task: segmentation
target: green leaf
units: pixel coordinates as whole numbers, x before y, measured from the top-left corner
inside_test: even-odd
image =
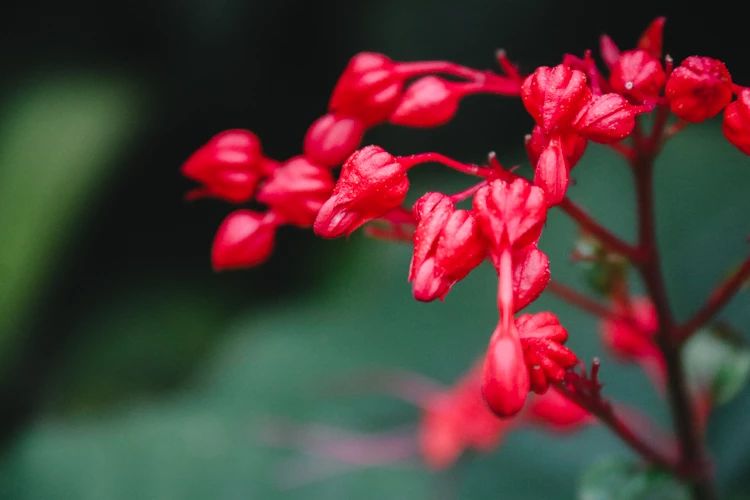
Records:
[[[697,393],[708,392],[715,403],[723,404],[731,400],[739,393],[746,383],[750,374],[750,349],[738,334],[726,326],[719,325],[708,329],[699,330],[687,343],[684,349],[684,357],[690,388]]]
[[[652,468],[623,458],[611,458],[597,462],[587,470],[581,479],[578,495],[579,500],[687,500],[691,497],[686,486],[669,474],[661,470]]]

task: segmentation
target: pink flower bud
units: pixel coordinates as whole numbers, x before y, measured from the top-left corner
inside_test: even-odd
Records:
[[[652,21],[643,33],[638,41],[637,48],[642,49],[649,53],[653,57],[658,59],[662,57],[663,33],[666,17],[658,17]]]
[[[567,332],[554,314],[547,312],[523,315],[515,320],[531,382],[531,389],[538,393],[544,393],[551,383],[561,382],[565,375],[565,370],[577,364],[578,360],[574,353],[562,345],[567,339]]]
[[[548,283],[550,278],[549,260],[546,254],[538,249],[534,244],[532,246],[525,248],[513,256],[513,280],[514,302],[514,312],[519,311],[538,298]]]
[[[348,234],[367,222],[383,215],[402,204],[406,196],[409,185],[406,168],[393,156],[378,146],[366,146],[353,154],[343,165],[340,176],[336,184],[331,197],[323,204],[314,223],[314,230],[317,235],[327,238],[333,238]]]
[[[564,396],[558,389],[553,388],[541,395],[536,396],[530,401],[529,408],[529,413],[531,420],[542,426],[558,432],[572,432],[592,421],[591,415],[584,409]]]
[[[506,240],[512,247],[521,248],[535,242],[539,237],[546,218],[546,205],[543,191],[539,188],[531,185],[528,181],[519,178],[509,183],[502,180],[494,180],[476,192],[473,204],[476,217],[485,236],[494,248],[495,252],[502,250]]]
[[[733,93],[731,76],[723,62],[709,57],[693,56],[685,59],[680,66],[674,69],[667,82],[665,94],[669,102],[671,111],[681,119],[691,122],[701,122],[718,114],[731,101]]]
[[[363,52],[356,55],[352,58],[336,84],[329,103],[329,111],[336,114],[355,117],[364,121],[368,126],[385,121],[398,104],[403,88],[403,77],[395,72],[396,64],[390,58],[378,53]]]
[[[588,86],[585,74],[580,71],[572,69],[564,65],[559,65],[552,68],[548,67],[540,67],[524,81],[521,91],[521,95],[524,105],[535,121],[548,134],[555,130],[568,128],[579,111],[588,101],[591,97],[591,92]]]
[[[594,98],[580,112],[575,121],[574,126],[579,133],[590,140],[601,143],[609,143],[619,141],[630,135],[635,125],[635,116],[643,109],[629,104],[627,100],[619,94],[609,93]]]
[[[409,86],[403,95],[397,107],[388,119],[392,124],[413,127],[434,127],[442,125],[450,121],[456,113],[462,95],[459,85],[434,76],[427,76],[417,80]]]
[[[456,210],[453,203],[449,197],[440,193],[427,193],[416,202],[414,209],[417,225],[414,236],[414,251],[409,276],[415,298],[422,301],[430,301],[436,298],[443,299],[453,285],[462,279],[473,269],[483,261],[486,254],[486,247],[477,223],[472,213],[466,210]]]
[[[620,57],[611,69],[610,84],[615,91],[639,102],[652,102],[658,98],[666,78],[664,70],[658,59],[642,48],[621,53]]]
[[[222,198],[232,202],[241,203],[251,198],[260,179],[265,173],[260,141],[255,134],[246,130],[228,130],[214,136],[211,140],[192,155],[182,166],[182,173],[187,177],[204,185],[194,195],[210,196]]]
[[[501,417],[508,417],[517,414],[523,407],[530,388],[529,374],[524,359],[523,351],[516,333],[501,332],[498,328],[492,336],[485,360],[483,371],[482,395],[490,409],[497,415]]]
[[[616,64],[620,57],[621,53],[618,47],[611,37],[605,34],[600,37],[600,51],[602,58],[607,66],[607,67],[612,68]]]
[[[342,164],[359,146],[365,132],[365,125],[360,119],[332,114],[326,114],[318,119],[309,127],[304,140],[304,154],[312,162],[324,166],[336,166]]]
[[[569,175],[570,167],[567,162],[563,153],[561,142],[559,136],[552,137],[548,145],[542,152],[535,166],[534,179],[534,184],[539,187],[544,191],[548,206],[556,205],[562,201],[566,194],[569,182]]]
[[[740,93],[737,100],[727,106],[724,113],[723,126],[723,132],[728,141],[734,145],[741,151],[746,154],[750,155],[750,88],[745,88]]]
[[[217,271],[250,267],[260,264],[268,258],[273,250],[276,224],[273,218],[268,215],[248,210],[236,210],[228,215],[221,224],[214,239],[212,250],[212,267]]]
[[[275,170],[269,179],[261,188],[257,197],[258,201],[269,205],[275,213],[287,222],[302,227],[308,227],[312,225],[322,205],[330,196],[334,186],[334,182],[329,170],[313,164],[302,155],[291,159]]]
[[[572,169],[580,159],[585,151],[588,142],[586,138],[575,132],[562,133],[554,135],[559,138],[566,163]],[[525,143],[526,150],[532,165],[536,165],[541,154],[548,146],[550,141],[550,137],[539,126],[535,126],[531,134],[527,135]]]

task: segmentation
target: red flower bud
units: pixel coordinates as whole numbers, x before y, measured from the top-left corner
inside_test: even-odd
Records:
[[[750,155],[750,88],[745,88],[740,93],[738,99],[727,106],[724,113],[723,126],[723,131],[726,138],[741,151],[746,154]]]
[[[228,215],[221,224],[214,239],[212,250],[212,264],[215,271],[250,267],[260,264],[268,258],[273,250],[276,225],[274,218],[271,214],[263,214],[247,210],[236,210]]]
[[[588,101],[591,97],[591,92],[588,86],[585,74],[580,71],[572,69],[564,65],[559,65],[552,68],[548,67],[540,67],[524,81],[521,91],[521,95],[524,105],[536,122],[548,134],[553,131],[569,127],[577,113]]]
[[[587,138],[599,143],[607,143],[619,141],[630,135],[635,125],[635,118],[641,108],[629,104],[627,100],[619,94],[609,93],[594,98],[581,110],[576,118],[574,126],[578,132]]]
[[[494,180],[476,192],[473,203],[475,215],[486,238],[494,247],[495,251],[501,250],[506,241],[515,248],[521,248],[535,242],[539,237],[546,218],[546,206],[543,191],[520,178],[510,182],[499,180]]]
[[[671,111],[681,119],[691,122],[700,122],[715,116],[731,101],[733,93],[731,76],[723,62],[709,57],[693,56],[685,59],[671,74],[667,82],[665,94],[669,102]]]
[[[507,417],[517,414],[523,407],[530,388],[529,373],[525,363],[522,347],[516,332],[501,332],[499,324],[490,341],[483,369],[482,395],[490,409],[497,415],[501,417]]]
[[[621,53],[618,47],[611,37],[605,34],[600,37],[600,51],[602,58],[607,66],[611,69],[616,64],[620,57]]]
[[[369,126],[386,120],[398,104],[403,89],[403,77],[395,72],[396,64],[390,58],[378,53],[363,52],[356,55],[352,58],[336,84],[329,103],[329,111],[333,113],[360,118]]]
[[[540,312],[542,313],[522,315],[516,319],[516,326],[520,339],[529,373],[531,388],[534,392],[545,393],[550,383],[562,382],[565,374],[565,370],[577,364],[578,360],[574,353],[562,345],[567,339],[567,332],[559,322],[556,316],[549,312]]]
[[[655,100],[659,95],[665,81],[665,73],[658,59],[645,50],[637,49],[621,53],[620,57],[611,69],[610,84],[614,90],[639,102],[650,102]]]
[[[602,341],[612,352],[622,359],[632,361],[656,356],[660,356],[654,337],[658,329],[658,319],[655,307],[647,298],[635,298],[627,307],[621,306],[617,308],[625,312],[627,318],[613,317],[605,319],[601,324],[602,332]]]
[[[209,142],[194,153],[182,166],[182,173],[187,177],[203,184],[193,195],[218,197],[232,202],[241,203],[251,198],[260,179],[265,173],[260,141],[255,134],[246,130],[228,130],[214,136]]]
[[[549,260],[546,254],[538,249],[535,245],[533,245],[524,249],[513,257],[513,281],[514,303],[514,312],[519,311],[538,298],[548,283],[550,278]]]
[[[554,135],[559,137],[566,163],[573,168],[581,158],[587,146],[588,140],[575,132]],[[541,127],[535,126],[531,134],[527,135],[525,143],[526,150],[532,165],[536,165],[541,154],[547,147],[550,141],[550,137],[544,133]]]
[[[402,204],[407,194],[409,183],[406,173],[407,169],[393,156],[378,146],[366,146],[353,154],[343,165],[340,176],[336,184],[331,197],[323,204],[314,223],[314,230],[317,235],[327,238],[333,238],[348,234],[367,222],[383,215]]]
[[[454,204],[449,197],[440,193],[427,193],[416,202],[414,209],[417,225],[414,235],[414,252],[410,267],[409,280],[412,284],[415,298],[422,301],[430,301],[436,298],[443,299],[453,285],[462,279],[473,269],[483,261],[486,254],[486,246],[473,214],[466,210],[455,210]]]
[[[329,170],[313,164],[302,155],[291,159],[275,170],[269,179],[261,188],[257,197],[258,201],[269,205],[273,211],[287,222],[302,227],[308,227],[312,225],[321,206],[330,196],[334,186],[334,182]]]
[[[396,125],[415,127],[434,127],[442,125],[450,121],[456,113],[462,93],[458,84],[433,76],[427,76],[417,80],[409,86],[403,95],[397,107],[391,115],[389,121]]]
[[[584,409],[564,396],[558,389],[553,388],[543,394],[533,398],[530,402],[529,407],[529,414],[531,419],[541,425],[555,431],[562,432],[570,432],[592,421],[592,416]]]
[[[332,114],[326,114],[315,121],[309,128],[304,139],[304,154],[312,162],[324,166],[336,166],[342,164],[357,148],[361,143],[365,130],[364,124],[360,119]]]
[[[546,202],[548,206],[556,205],[562,201],[566,194],[569,182],[569,175],[570,167],[563,153],[560,137],[555,135],[550,140],[547,146],[540,155],[535,167],[534,180],[534,184],[543,190],[546,198]]]
[[[637,48],[642,49],[649,53],[653,57],[658,59],[662,57],[663,33],[666,17],[658,17],[652,21],[643,33],[638,41]]]

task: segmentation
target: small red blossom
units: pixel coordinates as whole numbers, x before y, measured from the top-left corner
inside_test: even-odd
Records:
[[[537,423],[557,432],[571,432],[592,421],[592,417],[590,413],[577,404],[571,401],[567,398],[557,389],[553,387],[542,395],[532,398],[528,407],[528,418],[533,422]]]
[[[304,156],[299,156],[289,160],[275,170],[259,190],[257,200],[269,206],[283,221],[302,227],[310,227],[313,223],[321,206],[330,196],[334,186],[334,182],[329,170],[312,163]]]
[[[359,146],[365,132],[365,126],[361,119],[329,113],[321,117],[310,126],[304,139],[304,154],[311,162],[324,166],[334,166],[341,165]]]
[[[416,127],[433,127],[445,124],[452,119],[458,108],[459,102],[463,94],[462,90],[465,86],[434,76],[427,76],[419,79],[410,85],[404,93],[398,105],[389,118],[390,123],[397,125]]]
[[[700,122],[717,115],[731,101],[733,93],[731,76],[723,62],[709,57],[693,56],[685,59],[671,74],[667,82],[665,93],[670,105],[671,111],[681,119],[691,122]]]
[[[568,338],[567,332],[554,314],[547,311],[535,314],[528,314],[518,317],[515,322],[523,349],[524,357],[529,375],[531,390],[540,394],[545,393],[551,383],[557,383],[563,381],[565,370],[574,366],[578,363],[577,356],[570,350],[562,345]]]
[[[482,394],[489,408],[497,415],[501,417],[510,417],[520,412],[523,407],[530,389],[529,373],[524,360],[524,353],[515,327],[511,327],[507,332],[504,327],[499,324],[492,336],[490,341],[484,363],[482,381]]]
[[[609,81],[613,90],[638,102],[652,102],[657,99],[664,85],[666,77],[665,72],[659,60],[647,51],[642,49],[636,49],[621,53],[616,62],[612,67]]]
[[[587,83],[586,75],[582,72],[561,64],[552,68],[544,66],[539,68],[524,81],[521,91],[521,97],[524,105],[535,121],[548,134],[557,130],[569,127],[578,112],[588,101],[591,97],[591,91]]]
[[[464,277],[484,260],[487,252],[486,245],[473,214],[466,210],[456,210],[454,204],[449,197],[440,193],[427,193],[416,202],[413,212],[418,224],[414,234],[414,250],[409,273],[409,280],[412,284],[415,298],[422,301],[430,301],[436,298],[443,299],[453,285]]]
[[[513,282],[514,304],[514,312],[519,311],[538,298],[550,280],[549,260],[546,254],[540,250],[534,245],[529,245],[513,255]]]
[[[620,302],[617,307],[617,311],[622,312],[625,317],[611,317],[604,320],[601,325],[603,342],[612,352],[622,359],[631,361],[660,355],[654,337],[658,329],[658,320],[654,306],[648,299],[641,297],[636,297],[626,304]]]
[[[220,226],[214,239],[211,256],[213,267],[215,271],[250,267],[255,266],[267,260],[273,249],[277,222],[273,214],[264,214],[245,209],[232,212],[224,220]]]
[[[727,106],[724,113],[723,126],[723,132],[728,141],[745,154],[750,155],[750,88],[746,88],[741,90],[736,100]]]
[[[378,146],[367,146],[355,152],[345,163],[331,196],[322,206],[314,223],[314,230],[317,235],[327,238],[334,238],[349,234],[362,225],[371,220],[381,216],[402,204],[406,196],[409,185],[406,167],[396,158]]]
[[[553,136],[545,148],[540,155],[535,167],[534,176],[534,184],[540,187],[544,192],[547,205],[555,205],[560,203],[565,196],[569,183],[569,176],[571,167],[567,161],[563,151],[562,143],[559,136]]]
[[[575,120],[574,127],[582,136],[599,143],[607,143],[619,141],[630,135],[635,125],[635,118],[644,108],[632,105],[619,94],[609,93],[594,98],[580,111]]]
[[[251,198],[260,179],[267,173],[265,160],[262,154],[260,140],[250,131],[237,129],[225,131],[214,136],[209,142],[194,153],[182,166],[183,175],[202,184],[202,187],[192,192],[190,197],[208,196],[221,198],[231,202],[240,203]]]
[[[588,142],[586,138],[575,132],[569,132],[555,135],[560,142],[566,165],[570,165],[571,170],[576,165],[584,153],[586,149]],[[550,143],[551,138],[546,134],[540,126],[535,126],[530,134],[528,134],[525,140],[525,145],[528,156],[532,165],[536,165],[542,153]]]

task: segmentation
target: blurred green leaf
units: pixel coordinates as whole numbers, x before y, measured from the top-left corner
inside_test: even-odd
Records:
[[[697,331],[689,340],[684,349],[684,358],[690,386],[697,393],[708,391],[713,401],[718,404],[726,403],[736,396],[746,384],[750,373],[750,349],[740,336],[730,329],[721,325]]]
[[[48,79],[25,86],[0,107],[0,226],[3,232],[3,243],[0,247],[0,363],[10,355],[18,337],[22,335],[22,323],[49,277],[53,275],[56,258],[80,228],[79,222],[92,200],[99,196],[98,187],[112,170],[115,159],[134,130],[139,100],[134,88],[125,81],[93,74]]]
[[[610,458],[598,462],[587,470],[583,476],[579,487],[578,498],[582,500],[687,500],[691,497],[686,486],[664,471],[647,467],[629,460],[621,458]]]

